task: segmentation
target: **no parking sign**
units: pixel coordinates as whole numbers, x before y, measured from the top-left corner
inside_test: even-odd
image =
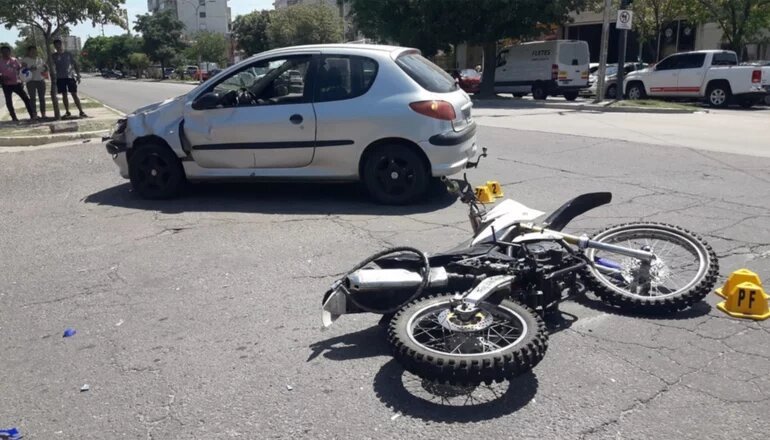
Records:
[[[618,11],[618,15],[616,24],[616,28],[620,30],[632,30],[633,12],[634,11],[622,9]]]

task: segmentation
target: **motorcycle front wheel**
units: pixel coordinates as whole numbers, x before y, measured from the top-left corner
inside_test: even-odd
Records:
[[[597,249],[589,249],[585,252],[594,265],[588,268],[587,284],[604,302],[631,311],[665,313],[685,309],[702,300],[713,288],[718,276],[718,259],[712,248],[699,236],[681,227],[661,223],[642,222],[612,226],[598,233],[592,240],[639,250],[648,250],[656,256],[650,264],[648,282],[640,282],[640,271],[645,270],[640,260]]]
[[[440,295],[417,300],[403,307],[391,320],[388,331],[388,340],[397,361],[408,371],[424,379],[452,385],[475,385],[508,380],[533,368],[545,356],[548,336],[542,319],[525,306],[508,300],[497,303],[483,302],[470,316],[464,316],[455,310],[451,295]]]

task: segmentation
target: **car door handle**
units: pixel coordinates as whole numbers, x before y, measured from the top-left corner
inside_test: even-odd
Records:
[[[295,114],[290,117],[290,120],[292,123],[297,125],[302,123],[304,119],[303,118],[302,116],[298,114]]]

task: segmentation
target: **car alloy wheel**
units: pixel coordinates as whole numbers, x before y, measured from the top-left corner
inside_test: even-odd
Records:
[[[364,165],[364,182],[369,192],[377,201],[387,204],[405,204],[413,201],[424,194],[427,190],[429,178],[426,165],[421,157],[407,146],[397,145],[381,145],[368,153]]]
[[[144,145],[132,153],[129,159],[129,175],[132,186],[137,193],[144,198],[151,199],[163,199],[172,197],[177,195],[185,181],[184,171],[178,158],[168,147],[156,145]]]
[[[727,94],[723,89],[719,88],[714,88],[709,95],[709,100],[711,105],[718,107],[724,106],[727,100]]]

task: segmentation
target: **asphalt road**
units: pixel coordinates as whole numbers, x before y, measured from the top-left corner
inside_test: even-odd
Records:
[[[130,80],[112,80],[99,77],[88,77],[83,79],[80,87],[83,93],[125,113],[129,113],[138,108],[149,104],[184,94],[193,89],[194,85],[167,82],[157,82]]]
[[[444,195],[421,207],[389,208],[370,204],[355,185],[213,184],[193,186],[183,198],[161,203],[135,198],[99,143],[71,147],[0,154],[0,354],[0,428],[17,425],[29,439],[383,438],[694,439],[765,439],[770,425],[767,409],[770,401],[770,344],[768,324],[730,319],[714,308],[716,295],[688,311],[664,319],[623,315],[598,303],[592,295],[562,304],[563,320],[551,320],[549,353],[533,372],[495,390],[500,398],[472,406],[443,405],[393,362],[375,315],[344,316],[330,331],[319,332],[321,296],[335,277],[369,254],[392,245],[412,245],[431,252],[447,249],[469,236],[464,207]],[[572,231],[594,231],[606,225],[643,219],[676,223],[703,234],[721,257],[722,275],[744,266],[770,277],[770,159],[484,126],[478,136],[492,156],[468,176],[474,181],[500,179],[507,196],[545,211],[584,191],[612,190],[615,201],[574,221]],[[72,338],[60,337],[67,326],[78,331]]]

